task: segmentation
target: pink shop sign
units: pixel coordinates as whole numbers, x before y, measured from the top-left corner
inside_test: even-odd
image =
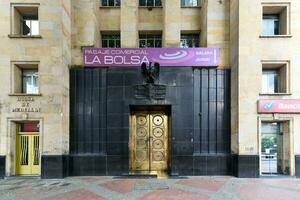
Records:
[[[261,113],[300,113],[300,99],[296,99],[278,100],[273,100],[266,99],[262,100],[259,100],[258,105],[258,112]]]
[[[160,64],[160,66],[179,66],[186,67],[190,66],[195,67],[201,66],[206,67],[215,67],[219,65],[219,48],[85,48],[83,57],[84,61],[84,65],[88,67],[124,67],[139,67],[143,63],[156,62]]]

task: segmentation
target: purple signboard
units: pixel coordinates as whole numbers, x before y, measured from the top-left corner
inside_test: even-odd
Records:
[[[219,65],[219,48],[85,48],[84,51],[84,65],[92,67],[102,67],[141,66],[142,63],[156,62],[160,64],[160,66],[193,66],[195,67],[200,66],[211,67]]]

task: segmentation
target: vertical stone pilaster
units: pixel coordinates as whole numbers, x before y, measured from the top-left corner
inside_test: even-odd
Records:
[[[163,46],[166,47],[179,47],[180,41],[180,35],[181,23],[177,23],[181,21],[181,8],[180,1],[164,1],[163,10],[164,23],[163,36]]]
[[[206,26],[207,30],[206,35],[206,43],[207,47],[219,47],[220,49],[220,63],[219,68],[228,68],[230,65],[229,53],[228,48],[229,50],[230,32],[230,1],[207,1],[206,6],[207,11],[206,14]],[[234,6],[234,0],[231,4]],[[237,12],[236,10],[232,10],[232,12]],[[203,31],[200,32],[203,33]]]
[[[238,136],[239,130],[239,110],[238,106],[239,98],[238,100],[239,90],[239,78],[238,80],[239,74],[238,68],[239,66],[239,61],[238,57],[239,51],[239,42],[238,38],[239,32],[239,19],[239,1],[237,0],[231,0],[230,3],[230,54],[231,76],[231,129],[231,149],[232,153],[237,154],[239,153],[239,143],[238,139],[239,135]]]
[[[71,0],[71,6],[70,10],[71,16],[71,25],[72,41],[71,39],[72,45],[72,65],[82,65],[82,56],[81,47],[99,47],[100,41],[100,32],[99,13],[99,9],[100,1],[88,0],[84,1],[80,0]]]
[[[121,24],[120,22],[121,28],[121,47],[126,48],[133,48],[138,46],[138,0],[122,0],[121,3],[121,20],[120,18]]]

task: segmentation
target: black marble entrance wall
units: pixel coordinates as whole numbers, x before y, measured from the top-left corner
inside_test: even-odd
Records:
[[[5,176],[5,156],[0,156],[0,179],[4,178]]]
[[[129,151],[128,147],[129,135],[129,123],[130,109],[142,106],[147,108],[158,105],[169,109],[171,120],[171,165],[170,174],[187,175],[227,175],[232,174],[232,157],[230,153],[230,70],[199,69],[188,67],[162,67],[160,71],[160,76],[157,84],[166,85],[166,95],[164,100],[146,99],[136,99],[136,86],[145,83],[139,68],[98,68],[94,69],[88,68],[71,69],[70,76],[70,152],[68,158],[68,175],[120,175],[128,173],[129,165]]]
[[[295,176],[298,178],[300,178],[300,155],[295,155]]]

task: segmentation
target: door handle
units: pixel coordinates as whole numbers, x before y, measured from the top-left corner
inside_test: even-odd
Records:
[[[150,136],[143,141],[147,142],[153,139],[153,138],[154,137]]]

